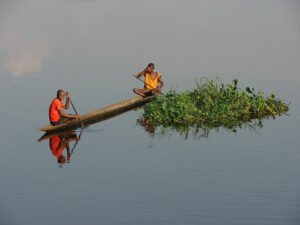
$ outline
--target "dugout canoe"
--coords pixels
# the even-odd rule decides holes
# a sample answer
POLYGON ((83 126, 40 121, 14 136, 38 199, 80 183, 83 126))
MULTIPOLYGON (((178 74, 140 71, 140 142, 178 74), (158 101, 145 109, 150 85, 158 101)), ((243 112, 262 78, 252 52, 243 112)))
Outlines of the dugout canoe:
MULTIPOLYGON (((150 101, 153 97, 154 96, 150 96, 150 97, 143 98, 141 97, 137 97, 125 100, 106 107, 95 110, 95 111, 84 114, 81 115, 81 120, 85 127, 86 126, 108 119, 115 116, 132 109, 136 107, 141 106, 145 104, 150 101)), ((39 131, 48 132, 48 133, 65 131, 68 130, 74 130, 81 127, 81 123, 80 120, 74 120, 64 124, 55 126, 49 125, 48 125, 38 128, 39 131)))

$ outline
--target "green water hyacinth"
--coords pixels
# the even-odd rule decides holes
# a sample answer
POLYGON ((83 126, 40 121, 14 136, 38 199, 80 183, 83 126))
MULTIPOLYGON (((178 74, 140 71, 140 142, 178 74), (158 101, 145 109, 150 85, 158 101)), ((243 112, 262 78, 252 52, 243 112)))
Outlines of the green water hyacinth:
POLYGON ((267 97, 266 98, 262 92, 255 93, 254 89, 247 87, 245 91, 238 86, 238 82, 235 78, 230 84, 224 85, 221 81, 215 80, 207 80, 199 82, 196 82, 196 89, 178 93, 172 90, 168 92, 165 96, 158 96, 144 107, 145 112, 144 115, 145 119, 156 125, 176 126, 181 125, 199 125, 209 127, 217 127, 222 126, 230 128, 237 126, 244 122, 249 122, 253 119, 261 119, 267 117, 273 117, 285 114, 288 110, 288 105, 284 102, 276 98, 274 93, 267 97))

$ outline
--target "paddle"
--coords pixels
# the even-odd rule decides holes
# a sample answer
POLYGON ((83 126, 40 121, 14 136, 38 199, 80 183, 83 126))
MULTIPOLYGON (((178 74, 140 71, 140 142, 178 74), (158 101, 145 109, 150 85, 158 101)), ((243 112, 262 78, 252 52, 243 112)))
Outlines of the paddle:
MULTIPOLYGON (((70 97, 69 96, 69 100, 74 111, 75 111, 76 115, 78 115, 78 113, 70 97)), ((80 118, 79 119, 79 120, 81 124, 82 128, 84 128, 84 126, 80 118)))
POLYGON ((150 87, 156 91, 157 92, 164 96, 165 96, 162 92, 156 89, 152 86, 147 83, 141 79, 134 75, 132 76, 134 77, 145 84, 146 85, 150 87))
POLYGON ((72 155, 74 151, 75 150, 78 143, 81 138, 81 136, 83 132, 84 128, 82 128, 78 137, 78 138, 75 143, 71 151, 70 155, 72 155))

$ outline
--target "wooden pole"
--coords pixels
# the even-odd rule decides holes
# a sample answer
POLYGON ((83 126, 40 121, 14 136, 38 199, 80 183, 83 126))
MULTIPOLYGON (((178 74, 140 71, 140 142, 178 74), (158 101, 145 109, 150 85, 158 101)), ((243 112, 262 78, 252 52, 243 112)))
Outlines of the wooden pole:
MULTIPOLYGON (((74 111, 75 111, 76 115, 78 115, 78 113, 70 97, 69 96, 69 100, 71 104, 74 111)), ((80 118, 79 118, 82 128, 84 128, 84 126, 80 118)))
POLYGON ((78 143, 81 138, 81 136, 83 132, 84 129, 82 128, 80 132, 79 136, 74 145, 71 151, 70 155, 72 155, 74 151, 75 150, 78 143))

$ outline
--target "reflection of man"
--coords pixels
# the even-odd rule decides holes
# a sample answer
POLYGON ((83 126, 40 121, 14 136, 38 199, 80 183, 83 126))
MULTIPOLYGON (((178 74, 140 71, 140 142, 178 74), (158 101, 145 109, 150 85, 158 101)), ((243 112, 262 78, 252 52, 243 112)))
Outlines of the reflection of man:
POLYGON ((66 163, 66 159, 64 155, 63 154, 64 149, 66 148, 67 152, 67 162, 71 161, 70 160, 71 155, 70 150, 69 142, 80 140, 78 139, 76 134, 73 134, 65 137, 57 135, 52 136, 49 140, 49 146, 52 153, 57 159, 58 164, 62 164, 66 163))
POLYGON ((157 93, 157 91, 161 91, 162 87, 164 86, 164 82, 163 81, 160 73, 154 71, 154 67, 155 67, 153 63, 150 63, 145 69, 136 76, 138 79, 142 77, 143 76, 144 77, 144 81, 146 84, 144 85, 144 89, 139 89, 137 88, 133 89, 134 93, 143 97, 150 96, 157 93))
POLYGON ((54 99, 52 101, 49 108, 49 118, 50 122, 53 126, 65 123, 66 122, 73 119, 79 119, 80 117, 80 115, 74 115, 65 113, 63 110, 64 109, 68 110, 69 108, 70 96, 68 92, 65 93, 62 89, 59 89, 57 92, 57 97, 54 99), (65 97, 66 95, 66 102, 64 105, 62 102, 65 97))
POLYGON ((150 121, 145 119, 146 118, 141 118, 136 121, 140 124, 140 126, 144 127, 145 131, 147 131, 150 135, 154 135, 155 131, 155 127, 154 126, 150 121))

